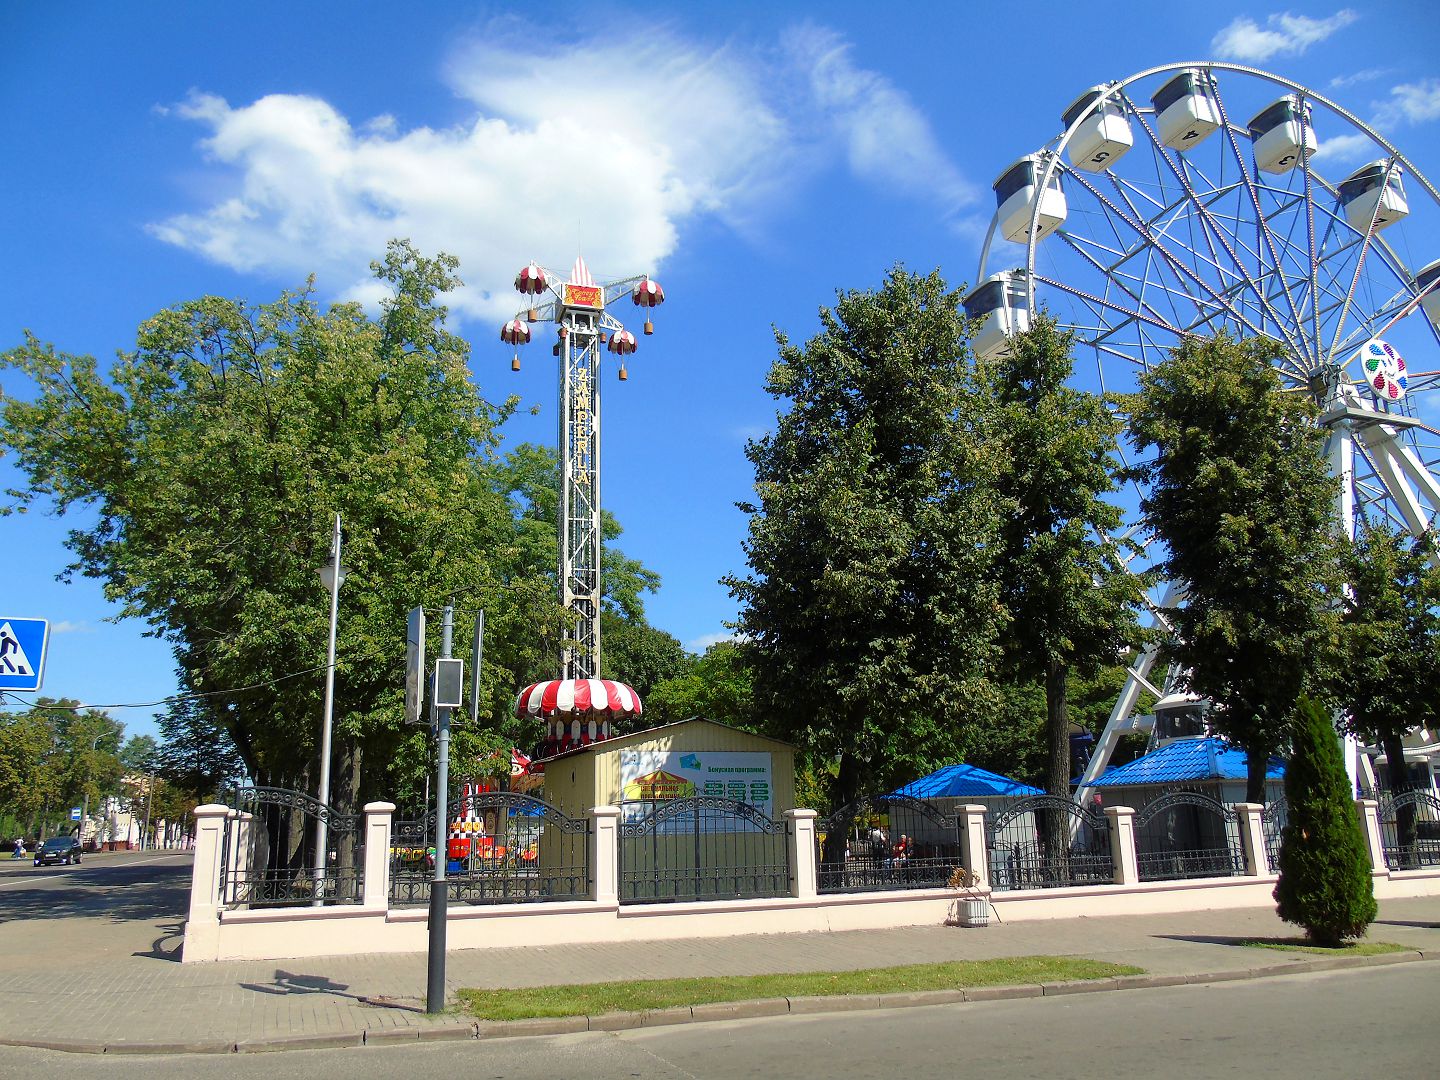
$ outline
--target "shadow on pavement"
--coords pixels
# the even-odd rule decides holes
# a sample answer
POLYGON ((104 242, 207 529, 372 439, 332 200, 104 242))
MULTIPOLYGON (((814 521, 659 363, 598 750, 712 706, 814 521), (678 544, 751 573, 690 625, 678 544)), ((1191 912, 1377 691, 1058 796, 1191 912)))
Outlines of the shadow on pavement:
POLYGON ((283 996, 314 994, 327 994, 357 1000, 362 1000, 356 995, 343 993, 350 988, 348 984, 336 983, 322 976, 298 975, 277 968, 273 982, 267 984, 253 983, 239 983, 242 988, 260 993, 283 996))
POLYGON ((177 963, 181 961, 184 936, 184 923, 180 922, 170 925, 163 925, 159 928, 164 932, 161 937, 155 939, 149 950, 133 953, 134 957, 158 959, 177 963))
POLYGON ((1428 921, 1412 921, 1393 919, 1377 919, 1370 925, 1380 925, 1426 929, 1440 929, 1440 922, 1428 921))
POLYGON ((115 922, 180 917, 189 909, 189 867, 168 867, 135 863, 119 866, 82 867, 60 873, 38 869, 34 870, 34 880, 12 885, 14 878, 8 878, 5 890, 0 893, 0 923, 21 920, 103 917, 115 922))

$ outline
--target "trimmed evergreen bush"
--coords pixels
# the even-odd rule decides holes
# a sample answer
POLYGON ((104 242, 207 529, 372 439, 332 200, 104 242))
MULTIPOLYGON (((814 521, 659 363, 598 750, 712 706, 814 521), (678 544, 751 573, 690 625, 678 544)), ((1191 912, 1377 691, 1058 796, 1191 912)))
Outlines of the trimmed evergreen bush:
POLYGON ((1347 938, 1361 937, 1377 914, 1370 861, 1335 728, 1322 706, 1304 697, 1297 706, 1293 753, 1284 775, 1289 821, 1283 831, 1278 882, 1274 891, 1279 917, 1304 928, 1310 940, 1318 945, 1338 946, 1347 938))

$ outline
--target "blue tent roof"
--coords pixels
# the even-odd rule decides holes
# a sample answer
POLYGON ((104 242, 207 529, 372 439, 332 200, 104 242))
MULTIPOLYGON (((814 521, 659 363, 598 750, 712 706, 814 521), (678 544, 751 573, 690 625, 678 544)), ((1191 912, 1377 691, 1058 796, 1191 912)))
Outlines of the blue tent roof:
POLYGON ((956 764, 943 767, 924 777, 908 783, 891 794, 918 798, 1037 795, 1043 793, 1040 789, 971 765, 956 764))
MULTIPOLYGON (((1206 737, 1172 742, 1127 764, 1111 768, 1094 781, 1092 786, 1096 788, 1146 784, 1186 782, 1202 780, 1245 780, 1247 776, 1245 752, 1216 737, 1206 737)), ((1280 759, 1271 757, 1266 775, 1267 780, 1283 779, 1284 765, 1280 759)))

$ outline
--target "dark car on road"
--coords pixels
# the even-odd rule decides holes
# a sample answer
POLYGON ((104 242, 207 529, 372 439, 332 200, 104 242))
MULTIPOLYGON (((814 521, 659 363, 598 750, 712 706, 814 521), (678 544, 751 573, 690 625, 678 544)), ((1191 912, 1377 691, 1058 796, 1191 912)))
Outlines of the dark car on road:
POLYGON ((81 855, 81 845, 78 839, 72 836, 48 838, 35 853, 34 866, 62 863, 68 865, 72 863, 79 864, 81 855))

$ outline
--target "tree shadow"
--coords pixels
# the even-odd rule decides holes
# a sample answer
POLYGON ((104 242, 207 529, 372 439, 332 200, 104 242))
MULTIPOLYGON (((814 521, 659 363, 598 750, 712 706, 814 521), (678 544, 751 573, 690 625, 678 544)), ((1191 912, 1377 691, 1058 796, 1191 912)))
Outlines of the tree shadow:
POLYGON ((1376 919, 1371 925, 1382 925, 1423 929, 1440 929, 1440 922, 1420 920, 1380 919, 1376 919))

